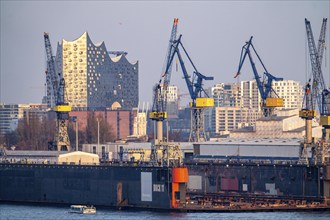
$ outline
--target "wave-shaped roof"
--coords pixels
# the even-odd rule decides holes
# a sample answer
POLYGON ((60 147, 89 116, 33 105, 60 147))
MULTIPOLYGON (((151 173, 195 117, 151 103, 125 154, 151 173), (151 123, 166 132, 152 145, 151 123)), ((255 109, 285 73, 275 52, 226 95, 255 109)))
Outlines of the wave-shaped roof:
MULTIPOLYGON (((94 46, 98 48, 100 47, 104 47, 105 49, 105 51, 107 51, 106 48, 104 41, 95 44, 93 42, 89 36, 88 32, 84 32, 81 36, 72 41, 67 41, 69 40, 62 39, 62 44, 63 42, 68 43, 73 43, 81 39, 82 38, 86 37, 86 41, 88 41, 89 40, 93 45, 94 46)), ((122 54, 123 55, 121 55, 114 57, 109 57, 112 62, 118 62, 122 59, 124 59, 132 65, 136 65, 138 62, 139 61, 133 62, 133 63, 127 60, 126 56, 122 54)), ((62 45, 60 42, 59 45, 62 45)))

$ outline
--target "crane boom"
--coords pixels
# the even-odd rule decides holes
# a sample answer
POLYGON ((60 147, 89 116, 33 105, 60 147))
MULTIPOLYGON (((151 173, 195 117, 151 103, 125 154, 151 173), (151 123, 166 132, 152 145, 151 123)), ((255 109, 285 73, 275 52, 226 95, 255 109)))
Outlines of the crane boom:
MULTIPOLYGON (((201 98, 202 96, 202 91, 208 97, 209 97, 205 90, 203 89, 202 84, 203 80, 212 80, 215 78, 205 76, 199 72, 194 64, 185 48, 182 43, 181 39, 182 35, 180 35, 174 48, 179 60, 180 64, 188 90, 194 105, 196 101, 197 98, 201 98), (186 68, 182 57, 179 49, 179 45, 180 45, 188 59, 194 70, 192 78, 190 75, 189 75, 186 68)), ((173 53, 172 57, 172 61, 175 54, 176 53, 173 53)))
POLYGON ((174 51, 172 46, 175 41, 176 41, 177 31, 178 18, 175 18, 173 24, 171 33, 169 43, 166 57, 165 62, 165 70, 163 73, 164 81, 164 85, 168 86, 170 83, 172 67, 172 61, 170 61, 170 58, 174 51))
POLYGON ((203 80, 213 80, 213 77, 209 77, 204 75, 199 72, 194 64, 187 51, 183 45, 181 40, 182 36, 181 34, 178 39, 173 46, 173 52, 169 60, 172 62, 175 55, 177 55, 184 77, 192 102, 190 103, 191 109, 191 129, 190 134, 189 141, 199 142, 207 140, 204 128, 204 108, 209 107, 214 107, 214 102, 213 98, 209 98, 208 94, 206 92, 203 88, 203 80), (185 54, 194 70, 192 77, 189 75, 179 48, 182 48, 185 54))
POLYGON ((327 22, 327 18, 323 18, 323 20, 320 34, 318 44, 318 53, 320 66, 322 66, 323 54, 324 54, 325 42, 326 28, 327 22))
MULTIPOLYGON (((55 57, 53 56, 52 49, 49 37, 49 34, 45 32, 44 35, 44 39, 46 52, 47 62, 47 72, 46 70, 47 78, 47 82, 51 84, 50 87, 52 91, 51 92, 54 99, 54 104, 58 103, 57 102, 57 98, 56 94, 58 90, 59 82, 59 80, 55 70, 55 57)), ((53 105, 49 106, 52 107, 53 107, 53 105)))
POLYGON ((250 62, 254 75, 257 85, 262 101, 261 106, 262 104, 263 113, 265 117, 272 115, 273 109, 276 107, 283 107, 283 99, 279 98, 275 91, 273 90, 272 85, 272 81, 280 81, 284 79, 276 77, 269 73, 252 43, 253 36, 251 36, 249 41, 242 47, 238 70, 234 78, 241 74, 240 73, 247 55, 249 58, 250 62), (258 59, 262 66, 264 70, 264 74, 262 80, 258 73, 255 63, 251 54, 250 46, 251 47, 258 59), (275 97, 272 97, 274 93, 275 97))
MULTIPOLYGON (((323 108, 322 103, 322 94, 323 92, 326 88, 325 83, 320 64, 319 53, 319 51, 317 51, 315 43, 311 26, 310 21, 308 21, 305 17, 305 24, 306 28, 307 40, 309 51, 311 63, 313 80, 312 83, 313 106, 315 106, 315 102, 317 102, 318 107, 322 115, 323 114, 325 110, 326 112, 325 105, 323 108)), ((321 34, 322 36, 322 32, 321 30, 321 34)))

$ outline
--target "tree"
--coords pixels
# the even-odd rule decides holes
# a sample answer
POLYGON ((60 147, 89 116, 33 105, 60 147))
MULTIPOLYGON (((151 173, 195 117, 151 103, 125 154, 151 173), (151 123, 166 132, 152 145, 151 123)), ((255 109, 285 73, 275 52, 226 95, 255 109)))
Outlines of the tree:
POLYGON ((4 135, 4 140, 5 146, 9 147, 17 145, 18 141, 19 141, 18 136, 16 131, 12 131, 7 133, 4 135))
POLYGON ((54 140, 56 128, 56 124, 54 120, 46 116, 40 117, 35 115, 33 116, 23 118, 23 119, 19 120, 17 128, 15 131, 18 139, 17 144, 18 149, 25 150, 48 150, 48 141, 54 140))
POLYGON ((87 120, 86 135, 86 139, 87 143, 97 143, 98 141, 98 128, 99 130, 99 139, 100 143, 104 143, 114 141, 115 137, 110 125, 109 125, 105 119, 101 114, 95 115, 95 112, 88 112, 87 120))

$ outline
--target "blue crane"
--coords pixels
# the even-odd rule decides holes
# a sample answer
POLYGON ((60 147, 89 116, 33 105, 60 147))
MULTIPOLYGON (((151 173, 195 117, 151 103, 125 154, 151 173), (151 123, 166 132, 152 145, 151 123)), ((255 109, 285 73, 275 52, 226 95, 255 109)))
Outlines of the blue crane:
POLYGON ((167 88, 170 83, 172 66, 173 61, 175 54, 178 57, 180 64, 189 93, 192 100, 191 104, 192 110, 192 114, 191 131, 190 140, 198 142, 207 139, 204 130, 204 107, 214 107, 214 101, 212 98, 208 98, 208 96, 202 86, 203 80, 213 80, 213 77, 209 77, 205 76, 198 71, 195 66, 183 45, 181 41, 182 34, 176 39, 178 19, 174 19, 173 25, 168 48, 164 66, 166 67, 162 74, 161 78, 154 88, 154 97, 152 110, 149 114, 149 118, 153 120, 157 121, 157 140, 162 140, 162 121, 167 118, 166 108, 167 100, 167 88), (179 49, 181 47, 194 69, 193 75, 191 77, 188 73, 179 49))
POLYGON ((182 35, 180 35, 178 39, 174 42, 172 46, 173 48, 173 52, 170 58, 170 63, 172 63, 175 55, 177 55, 186 84, 192 101, 190 104, 192 110, 191 119, 191 128, 189 141, 199 142, 207 140, 204 128, 204 108, 209 107, 214 107, 214 102, 213 98, 209 98, 208 94, 206 92, 203 87, 203 80, 213 80, 213 77, 209 77, 204 75, 198 71, 192 60, 189 55, 182 43, 181 39, 182 35), (192 77, 189 75, 187 70, 182 56, 180 52, 181 47, 194 70, 192 77))
POLYGON ((182 35, 180 35, 178 39, 173 46, 174 50, 174 52, 170 58, 170 62, 172 62, 174 58, 175 54, 178 57, 182 71, 190 96, 192 100, 191 107, 195 107, 201 104, 195 102, 199 98, 203 98, 203 95, 209 97, 205 90, 204 90, 202 86, 203 84, 203 80, 212 80, 215 78, 206 76, 200 73, 197 69, 186 50, 182 43, 181 39, 182 35), (189 75, 184 63, 184 61, 181 55, 179 48, 180 45, 183 50, 194 70, 192 77, 189 75))
POLYGON ((242 47, 238 70, 234 78, 240 75, 240 72, 245 60, 246 56, 248 55, 253 72, 262 101, 261 105, 263 112, 263 116, 267 117, 271 116, 275 107, 283 107, 283 99, 279 98, 275 91, 273 90, 272 85, 272 81, 280 81, 284 79, 276 77, 269 73, 262 61, 260 57, 254 47, 252 41, 253 36, 251 36, 250 40, 242 47), (262 81, 258 73, 257 69, 252 57, 251 53, 250 48, 253 50, 264 70, 262 81))

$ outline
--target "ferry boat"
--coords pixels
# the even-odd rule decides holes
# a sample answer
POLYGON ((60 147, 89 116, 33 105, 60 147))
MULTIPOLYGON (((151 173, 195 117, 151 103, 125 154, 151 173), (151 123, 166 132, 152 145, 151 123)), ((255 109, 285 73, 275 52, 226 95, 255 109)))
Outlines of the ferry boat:
POLYGON ((77 205, 71 205, 70 208, 69 214, 70 213, 87 214, 95 214, 96 212, 96 208, 93 206, 77 205))

